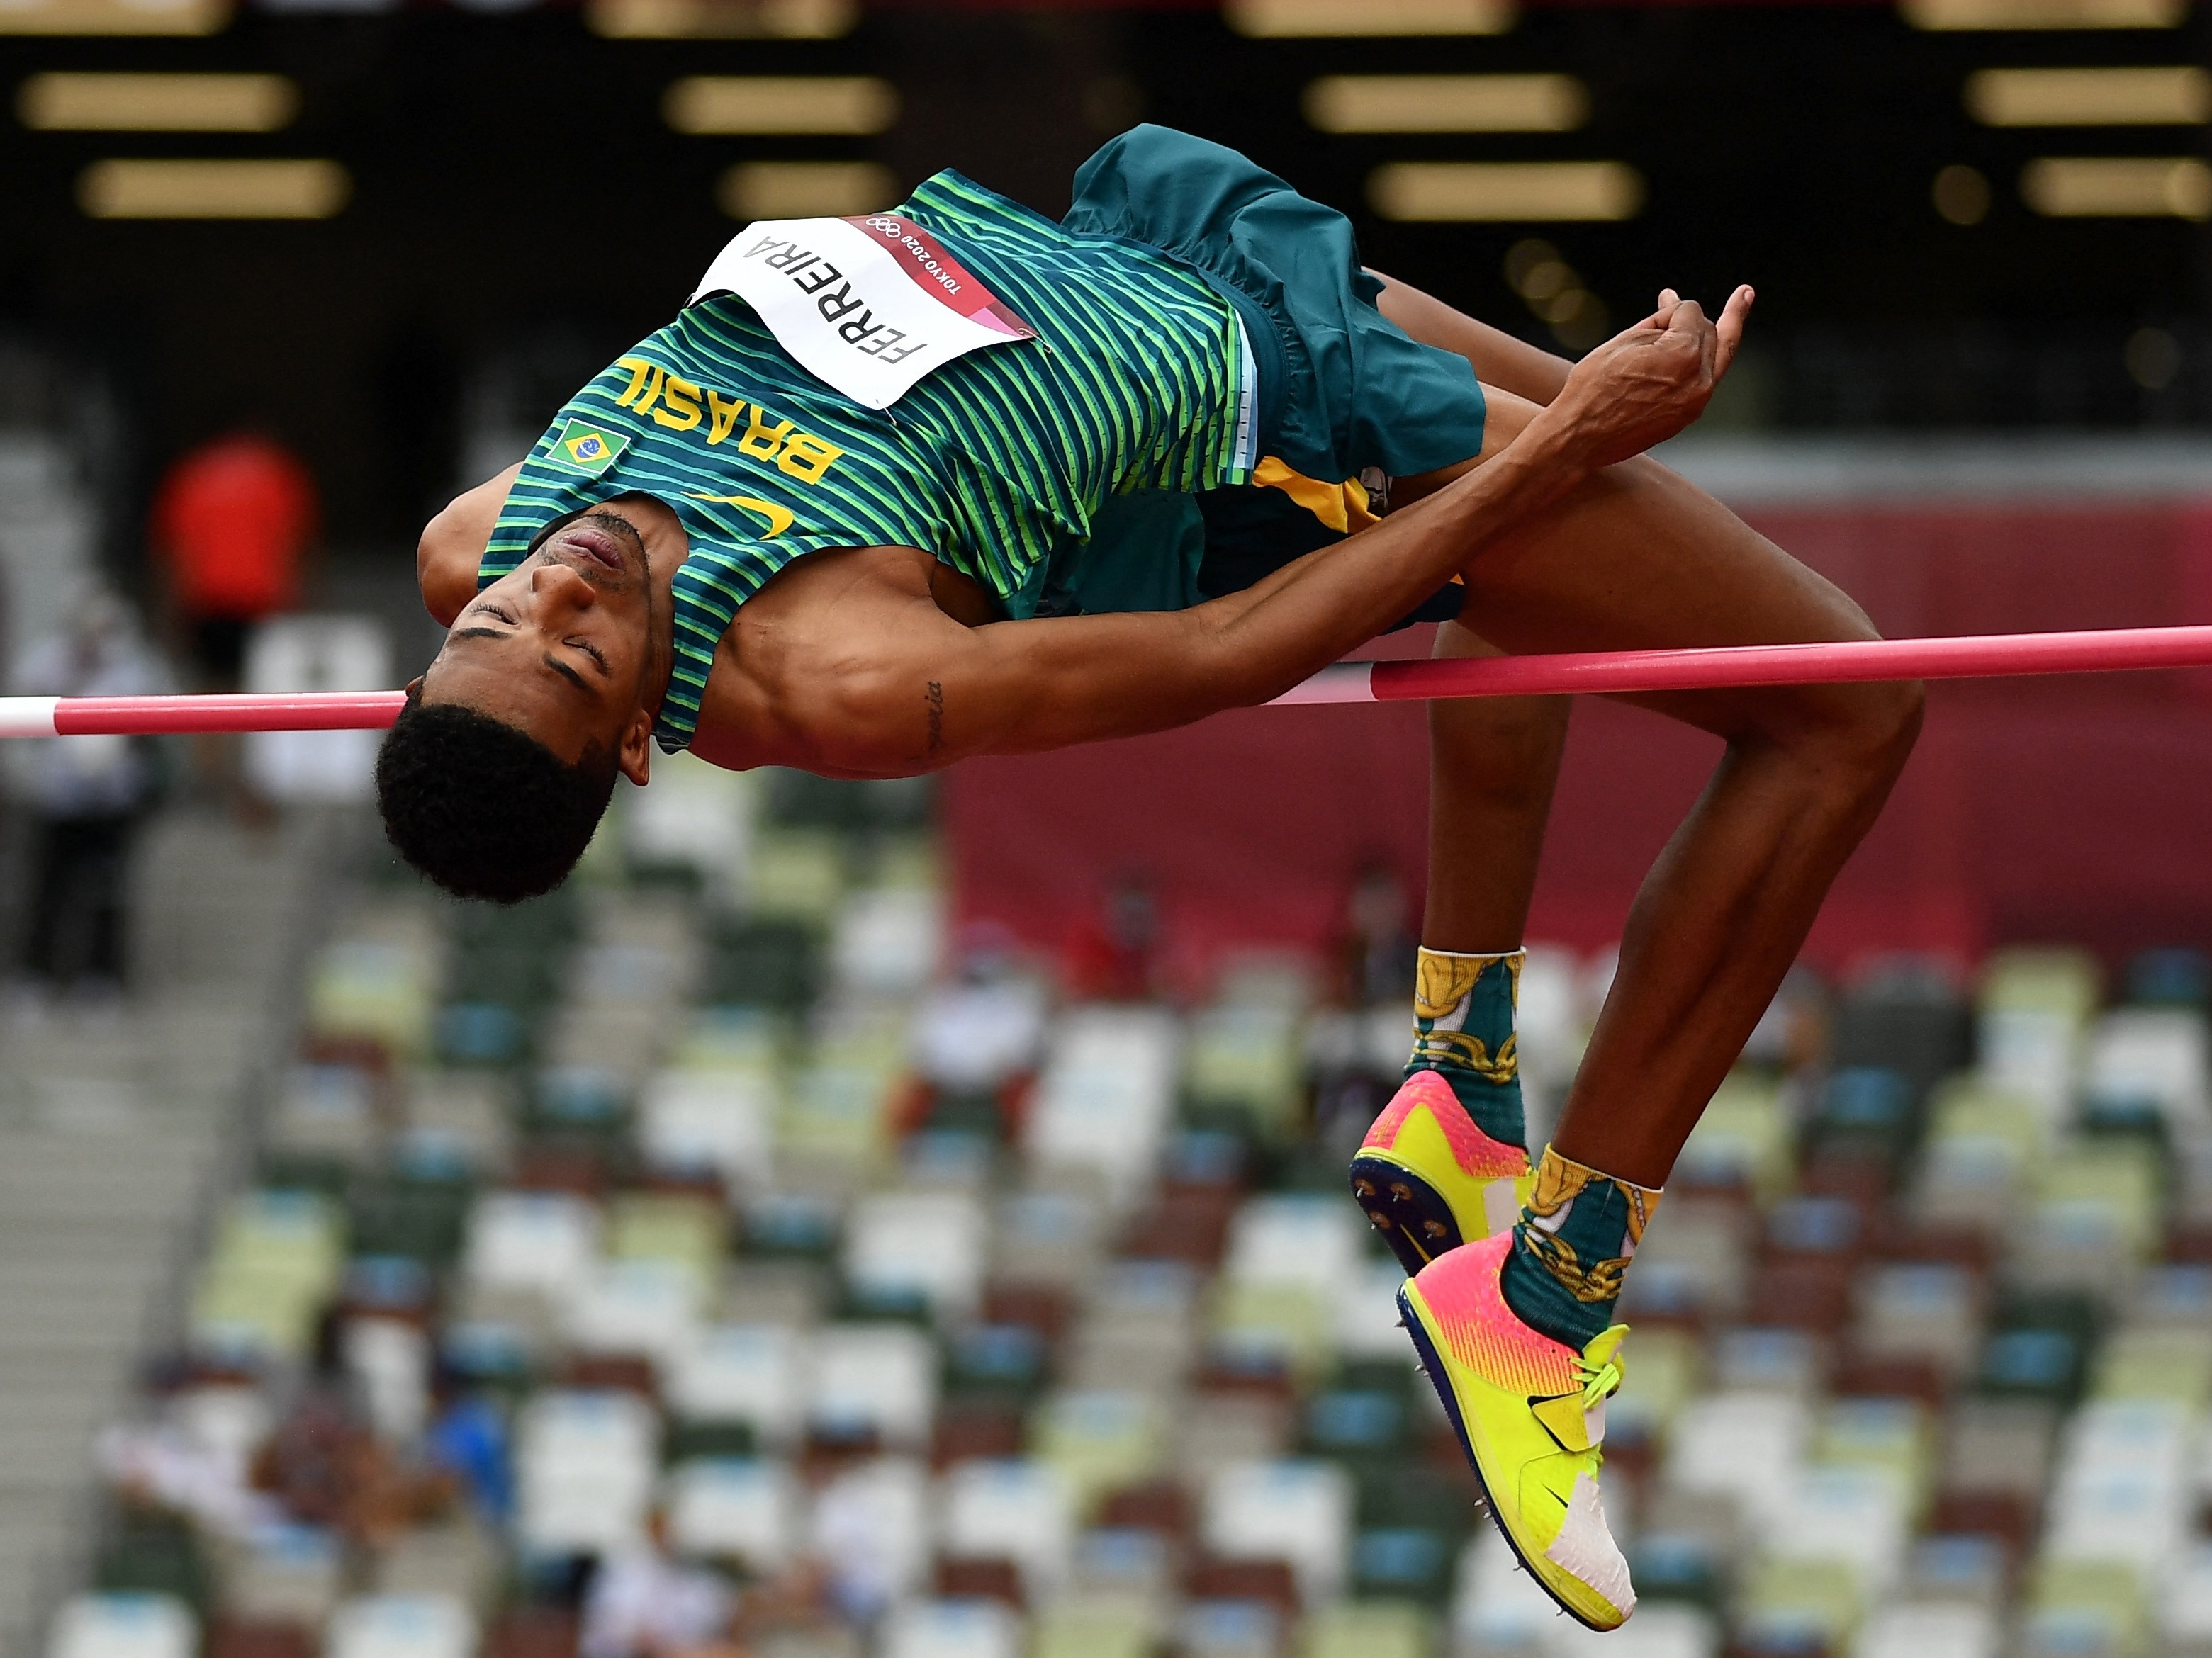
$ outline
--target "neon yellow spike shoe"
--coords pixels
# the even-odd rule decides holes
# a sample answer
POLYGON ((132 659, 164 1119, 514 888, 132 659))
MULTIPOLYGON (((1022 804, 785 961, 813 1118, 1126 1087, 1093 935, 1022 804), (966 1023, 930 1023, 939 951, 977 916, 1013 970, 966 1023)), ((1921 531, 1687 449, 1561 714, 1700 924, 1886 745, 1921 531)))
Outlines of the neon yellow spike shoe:
POLYGON ((1498 1274, 1514 1237, 1507 1231, 1443 1256, 1402 1286, 1398 1297, 1406 1324, 1504 1537, 1521 1563, 1566 1612, 1590 1629, 1607 1631, 1625 1623, 1637 1603, 1626 1564, 1607 1528, 1598 1488, 1606 1398, 1620 1386, 1623 1372, 1618 1351, 1627 1327, 1617 1325, 1601 1333, 1579 1353, 1522 1323, 1501 1297, 1498 1274))
POLYGON ((1441 1074, 1426 1069, 1412 1072, 1371 1126, 1349 1169, 1355 1199, 1411 1276, 1451 1248, 1510 1229, 1532 1185, 1526 1149, 1492 1139, 1474 1123, 1441 1074))

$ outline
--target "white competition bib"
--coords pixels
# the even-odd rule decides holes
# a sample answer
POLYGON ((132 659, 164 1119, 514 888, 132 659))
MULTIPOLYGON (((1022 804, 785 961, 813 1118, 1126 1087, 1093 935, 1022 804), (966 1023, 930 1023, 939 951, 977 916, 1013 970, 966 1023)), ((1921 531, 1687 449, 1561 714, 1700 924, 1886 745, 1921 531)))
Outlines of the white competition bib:
POLYGON ((888 409, 930 372, 980 348, 1036 337, 1034 331, 969 274, 924 229, 894 213, 860 216, 755 222, 739 234, 712 263, 692 301, 729 291, 747 301, 794 361, 842 393, 868 408, 888 409))

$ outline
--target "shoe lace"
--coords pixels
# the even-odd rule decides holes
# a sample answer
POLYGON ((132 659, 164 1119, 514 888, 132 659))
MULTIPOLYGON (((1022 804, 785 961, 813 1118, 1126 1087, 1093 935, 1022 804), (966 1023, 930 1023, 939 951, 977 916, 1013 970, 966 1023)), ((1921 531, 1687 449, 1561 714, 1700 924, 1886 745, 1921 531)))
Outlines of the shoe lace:
POLYGON ((1592 1407, 1620 1387, 1625 1378, 1625 1366, 1615 1356, 1606 1360, 1602 1364, 1593 1366, 1578 1359, 1577 1363, 1577 1378, 1581 1386, 1582 1404, 1586 1410, 1592 1407))

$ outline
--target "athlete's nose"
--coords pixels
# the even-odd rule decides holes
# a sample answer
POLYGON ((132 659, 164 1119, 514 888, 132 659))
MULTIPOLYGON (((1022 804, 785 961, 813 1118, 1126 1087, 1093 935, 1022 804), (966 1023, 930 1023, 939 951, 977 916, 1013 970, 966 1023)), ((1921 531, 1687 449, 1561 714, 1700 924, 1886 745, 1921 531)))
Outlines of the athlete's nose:
POLYGON ((543 604, 547 604, 564 614, 586 611, 597 603, 598 591, 578 572, 564 563, 547 562, 534 567, 532 574, 532 595, 543 604))

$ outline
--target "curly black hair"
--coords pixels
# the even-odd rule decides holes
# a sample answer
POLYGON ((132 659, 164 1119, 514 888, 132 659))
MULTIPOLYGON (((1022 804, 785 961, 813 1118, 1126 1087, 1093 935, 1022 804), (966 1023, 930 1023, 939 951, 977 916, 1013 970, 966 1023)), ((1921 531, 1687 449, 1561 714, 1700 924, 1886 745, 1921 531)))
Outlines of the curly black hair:
POLYGON ((518 728, 461 706, 422 704, 419 690, 410 699, 380 747, 375 772, 379 804, 388 839, 410 865, 455 896, 511 904, 549 892, 564 880, 586 847, 611 798, 617 768, 612 751, 595 747, 573 765, 518 728))

